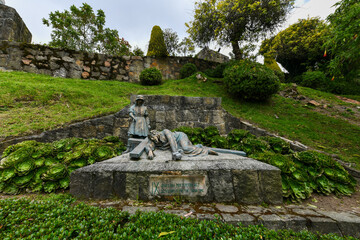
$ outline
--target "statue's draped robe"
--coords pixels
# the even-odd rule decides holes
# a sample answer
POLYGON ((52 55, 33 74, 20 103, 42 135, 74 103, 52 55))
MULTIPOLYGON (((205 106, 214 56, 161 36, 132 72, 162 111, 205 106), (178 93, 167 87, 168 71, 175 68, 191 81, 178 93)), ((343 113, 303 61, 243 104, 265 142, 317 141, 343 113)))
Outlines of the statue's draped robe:
POLYGON ((172 132, 166 129, 161 133, 163 137, 159 137, 161 141, 157 144, 156 143, 156 147, 162 150, 167 150, 171 149, 171 143, 176 149, 174 150, 178 151, 182 151, 188 156, 208 155, 209 151, 209 148, 202 146, 201 144, 197 145, 193 145, 186 134, 182 132, 172 132))
POLYGON ((149 133, 149 129, 148 127, 149 123, 148 116, 147 107, 142 105, 140 106, 132 105, 129 110, 130 113, 132 113, 136 121, 132 121, 132 122, 129 129, 128 134, 131 135, 142 137, 147 137, 149 133))

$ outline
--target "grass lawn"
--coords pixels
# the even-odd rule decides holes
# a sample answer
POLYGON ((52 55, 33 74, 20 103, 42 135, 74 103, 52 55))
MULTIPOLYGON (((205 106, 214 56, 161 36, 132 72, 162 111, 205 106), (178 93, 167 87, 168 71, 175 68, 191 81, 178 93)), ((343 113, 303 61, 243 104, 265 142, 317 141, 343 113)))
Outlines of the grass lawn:
MULTIPOLYGON (((357 163, 360 170, 360 125, 351 124, 344 120, 335 118, 315 111, 310 107, 298 101, 276 95, 266 103, 258 103, 235 100, 227 94, 224 86, 214 79, 210 79, 206 82, 199 81, 192 77, 180 80, 169 80, 160 86, 142 86, 138 84, 112 81, 91 81, 87 80, 54 78, 49 76, 18 72, 0 73, 0 139, 12 136, 18 136, 31 134, 58 127, 72 122, 112 113, 118 111, 131 102, 129 98, 131 94, 155 94, 212 97, 222 97, 222 106, 233 115, 250 122, 269 131, 302 143, 317 149, 341 155, 345 161, 357 163)), ((346 107, 352 104, 342 102, 333 95, 306 88, 297 87, 303 95, 316 100, 324 99, 331 104, 340 104, 346 107)))

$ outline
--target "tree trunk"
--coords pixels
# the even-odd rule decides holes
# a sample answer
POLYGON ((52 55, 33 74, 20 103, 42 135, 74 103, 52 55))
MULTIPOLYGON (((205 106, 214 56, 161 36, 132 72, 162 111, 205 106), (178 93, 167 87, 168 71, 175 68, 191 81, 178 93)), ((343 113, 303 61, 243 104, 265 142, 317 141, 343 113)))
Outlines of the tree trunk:
POLYGON ((239 46, 238 41, 232 41, 231 44, 232 44, 233 52, 235 56, 236 61, 237 60, 239 60, 243 59, 243 55, 242 51, 239 46))

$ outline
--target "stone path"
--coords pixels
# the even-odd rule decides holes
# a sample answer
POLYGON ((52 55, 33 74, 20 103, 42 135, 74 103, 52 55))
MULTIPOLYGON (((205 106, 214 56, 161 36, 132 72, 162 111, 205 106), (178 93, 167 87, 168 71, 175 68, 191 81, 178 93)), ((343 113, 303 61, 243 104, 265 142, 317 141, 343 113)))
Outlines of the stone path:
POLYGON ((190 217, 202 220, 212 220, 218 217, 225 222, 235 225, 241 223, 246 226, 251 225, 262 224, 267 228, 276 230, 283 229, 292 229, 296 231, 307 230, 314 232, 318 231, 323 234, 331 233, 335 233, 341 236, 351 236, 360 238, 360 211, 337 212, 333 211, 325 211, 311 206, 295 205, 267 206, 269 207, 257 206, 247 206, 216 204, 177 204, 176 202, 166 203, 161 202, 155 203, 147 203, 132 201, 116 201, 114 202, 104 201, 89 203, 92 205, 102 207, 113 207, 133 214, 137 211, 149 212, 160 211, 167 213, 174 214, 183 217, 190 217))

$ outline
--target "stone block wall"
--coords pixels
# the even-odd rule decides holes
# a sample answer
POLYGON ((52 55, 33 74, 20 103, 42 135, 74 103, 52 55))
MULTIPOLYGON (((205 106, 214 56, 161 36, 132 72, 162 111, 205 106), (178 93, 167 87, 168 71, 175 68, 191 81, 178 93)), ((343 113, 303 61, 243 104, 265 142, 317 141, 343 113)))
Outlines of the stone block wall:
MULTIPOLYGON (((233 129, 244 129, 249 131, 256 136, 274 135, 262 129, 256 127, 233 116, 224 110, 221 105, 221 98, 186 97, 182 96, 152 95, 145 95, 145 105, 148 107, 151 129, 163 130, 164 129, 173 129, 182 126, 199 127, 204 128, 210 126, 216 126, 221 134, 225 135, 233 129)), ((34 140, 42 142, 49 142, 69 137, 92 138, 102 138, 110 135, 119 136, 125 143, 127 140, 127 133, 130 125, 129 112, 129 105, 118 112, 107 116, 92 119, 72 124, 62 128, 46 131, 38 135, 28 136, 10 139, 5 139, 0 142, 0 155, 7 146, 28 140, 34 140)), ((284 140, 289 142, 294 150, 298 151, 302 151, 308 148, 300 143, 288 140, 283 138, 284 140)), ((136 96, 132 94, 130 103, 134 104, 136 96)))
POLYGON ((160 58, 133 56, 114 56, 94 53, 82 52, 72 50, 53 48, 47 46, 27 44, 7 41, 0 41, 0 67, 7 69, 48 75, 57 77, 68 78, 78 78, 94 80, 112 80, 132 82, 139 82, 139 75, 144 68, 154 67, 158 68, 162 73, 163 79, 180 79, 180 70, 183 65, 190 62, 195 64, 201 72, 209 68, 215 68, 218 63, 189 57, 172 57, 160 58))
POLYGON ((1 4, 0 5, 0 40, 14 41, 21 42, 31 43, 32 37, 32 35, 20 16, 15 9, 5 5, 1 4))

